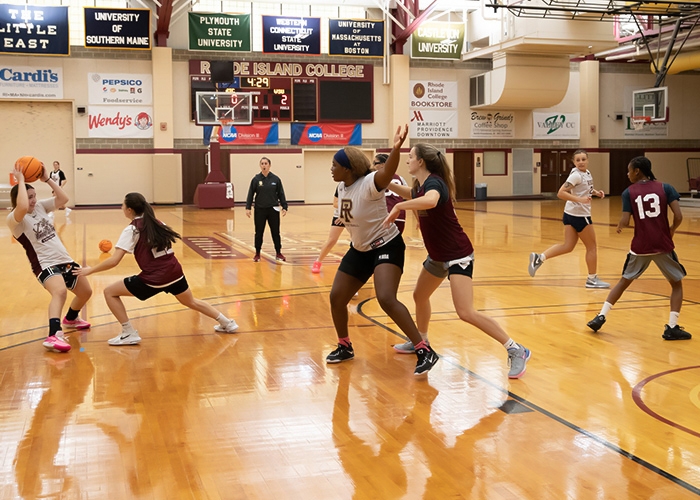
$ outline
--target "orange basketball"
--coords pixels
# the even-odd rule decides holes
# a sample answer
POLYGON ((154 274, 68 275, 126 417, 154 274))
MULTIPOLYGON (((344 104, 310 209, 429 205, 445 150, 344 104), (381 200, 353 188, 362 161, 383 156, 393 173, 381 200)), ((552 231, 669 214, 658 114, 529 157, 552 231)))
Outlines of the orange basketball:
POLYGON ((36 158, 31 156, 23 156, 16 161, 15 166, 19 168, 23 173, 25 182, 33 182, 41 178, 44 168, 43 163, 36 158))
POLYGON ((112 248, 112 242, 109 240, 104 239, 99 242, 99 249, 104 253, 105 253, 109 252, 112 248))

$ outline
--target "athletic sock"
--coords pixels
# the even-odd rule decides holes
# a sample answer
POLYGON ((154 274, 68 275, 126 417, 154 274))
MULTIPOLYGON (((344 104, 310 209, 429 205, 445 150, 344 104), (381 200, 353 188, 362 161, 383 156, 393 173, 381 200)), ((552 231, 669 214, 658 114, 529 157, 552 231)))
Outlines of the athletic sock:
POLYGON ((588 280, 594 281, 597 277, 597 273, 593 273, 595 274, 588 274, 588 280))
POLYGON ((516 342, 509 338, 509 340, 505 343, 502 345, 507 349, 517 348, 520 346, 516 342))
POLYGON ((606 317, 608 313, 609 313, 613 306, 612 304, 606 301, 603 305, 599 315, 606 317))
POLYGON ((414 349, 417 350, 424 348, 430 349, 430 345, 428 344, 426 340, 421 340, 421 342, 420 342, 414 346, 414 349))
POLYGON ((226 327, 230 323, 230 319, 226 317, 223 313, 220 313, 218 317, 216 319, 222 327, 226 327))
POLYGON ((539 253, 539 257, 542 262, 544 262, 546 259, 546 257, 544 253, 540 254, 539 253))
POLYGON ((61 331, 61 329, 60 318, 50 318, 49 323, 49 336, 53 336, 57 333, 55 332, 61 331))
POLYGON ((349 337, 345 337, 343 338, 339 338, 338 340, 338 344, 340 344, 346 347, 350 347, 351 345, 351 343, 349 337))
POLYGON ((80 311, 69 308, 65 318, 69 321, 74 321, 78 316, 80 311))
POLYGON ((669 327, 673 328, 678 325, 679 314, 681 314, 679 312, 675 312, 671 311, 669 316, 669 320, 668 325, 669 327))
POLYGON ((130 321, 128 321, 122 324, 122 333, 135 333, 136 331, 131 324, 130 321))

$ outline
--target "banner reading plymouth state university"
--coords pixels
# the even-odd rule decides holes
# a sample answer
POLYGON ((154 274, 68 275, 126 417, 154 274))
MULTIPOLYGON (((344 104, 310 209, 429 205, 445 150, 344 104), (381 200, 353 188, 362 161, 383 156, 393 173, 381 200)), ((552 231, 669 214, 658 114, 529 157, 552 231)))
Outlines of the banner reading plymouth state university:
POLYGON ((411 36, 411 58, 417 58, 440 59, 461 59, 461 55, 464 42, 464 23, 436 22, 422 23, 411 36))
POLYGON ((360 146, 362 143, 362 133, 361 124, 305 124, 304 123, 291 123, 291 145, 337 145, 341 146, 348 145, 360 146))
POLYGON ((223 144, 238 145, 279 145, 278 131, 279 127, 277 122, 271 123, 262 123, 243 126, 238 125, 224 126, 220 126, 218 132, 219 142, 223 144))
POLYGON ((69 55, 69 34, 68 7, 59 6, 55 7, 43 6, 0 4, 0 53, 43 55, 69 55))
POLYGON ((237 15, 213 13, 206 14, 189 12, 189 50, 206 50, 247 52, 251 51, 250 14, 235 14, 237 15))
POLYGON ((84 44, 86 48, 137 49, 146 50, 150 49, 150 9, 125 9, 84 7, 84 23, 85 33, 84 44))
POLYGON ((533 139, 580 139, 580 122, 579 113, 549 113, 533 112, 533 139))
POLYGON ((303 55, 320 55, 320 18, 304 17, 262 16, 263 28, 263 53, 281 53, 303 55))
POLYGON ((372 57, 383 57, 384 53, 384 22, 373 20, 329 19, 329 55, 355 56, 372 57))

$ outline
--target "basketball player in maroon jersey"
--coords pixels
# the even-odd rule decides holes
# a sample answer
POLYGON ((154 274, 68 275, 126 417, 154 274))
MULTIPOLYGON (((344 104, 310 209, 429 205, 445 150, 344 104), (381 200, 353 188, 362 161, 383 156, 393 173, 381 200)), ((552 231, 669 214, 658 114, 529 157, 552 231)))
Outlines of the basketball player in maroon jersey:
POLYGON ((617 233, 621 233, 622 229, 629 226, 630 218, 634 218, 634 234, 629 254, 623 268, 622 277, 610 292, 599 314, 586 325, 596 333, 606 321, 607 314, 632 282, 643 274, 653 261, 672 286, 670 301, 670 316, 662 337, 666 340, 687 340, 692 336, 677 324, 683 299, 682 281, 686 273, 675 252, 672 237, 682 221, 682 214, 679 203, 680 195, 671 185, 657 181, 651 169, 651 163, 648 158, 640 156, 632 159, 628 166, 628 178, 633 184, 622 193, 623 213, 617 227, 617 233), (669 228, 667 212, 668 208, 673 212, 673 220, 669 228))

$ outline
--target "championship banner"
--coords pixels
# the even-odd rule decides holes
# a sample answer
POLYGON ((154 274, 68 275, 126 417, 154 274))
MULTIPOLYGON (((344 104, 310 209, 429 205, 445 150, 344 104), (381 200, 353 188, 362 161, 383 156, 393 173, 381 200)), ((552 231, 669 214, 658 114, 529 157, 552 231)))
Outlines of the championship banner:
POLYGON ((189 50, 196 50, 247 52, 251 50, 250 14, 223 14, 215 13, 207 14, 188 12, 189 36, 189 50))
POLYGON ((470 116, 470 137, 475 138, 515 138, 514 112, 499 112, 473 111, 470 116))
POLYGON ((554 113, 537 113, 533 112, 533 139, 580 139, 580 122, 579 113, 564 113, 560 114, 554 113))
POLYGON ((294 122, 291 125, 291 145, 337 145, 341 146, 348 145, 360 146, 362 143, 362 131, 361 124, 306 124, 294 122))
POLYGON ((278 122, 267 123, 247 125, 230 125, 220 126, 218 132, 219 141, 221 144, 238 145, 279 145, 278 122))
POLYGON ((275 53, 320 55, 320 18, 306 17, 263 16, 263 53, 275 53))
POLYGON ((149 106, 88 106, 88 137, 93 138, 153 138, 153 108, 149 106))
POLYGON ((63 99, 63 76, 61 67, 39 65, 32 67, 6 65, 0 65, 0 98, 13 99, 63 99))
POLYGON ((43 6, 22 5, 0 4, 0 53, 43 55, 66 55, 70 54, 69 45, 69 29, 68 6, 59 6, 55 7, 43 6))
POLYGON ((457 60, 461 59, 461 55, 464 44, 464 23, 437 22, 422 23, 411 35, 411 58, 444 59, 453 59, 457 60))
POLYGON ((373 20, 329 19, 329 55, 355 56, 370 57, 383 57, 384 53, 384 22, 373 20))
POLYGON ((84 7, 84 26, 85 30, 84 47, 89 48, 100 48, 146 50, 150 50, 150 9, 129 9, 84 7))
POLYGON ((114 74, 88 73, 88 104, 107 105, 153 105, 152 92, 152 76, 149 74, 114 74))

